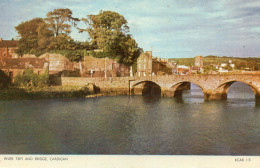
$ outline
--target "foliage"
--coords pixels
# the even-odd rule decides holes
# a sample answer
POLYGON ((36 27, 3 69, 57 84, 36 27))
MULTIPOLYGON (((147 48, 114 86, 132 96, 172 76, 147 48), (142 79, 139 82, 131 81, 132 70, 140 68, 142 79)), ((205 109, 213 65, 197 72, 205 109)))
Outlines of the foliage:
POLYGON ((40 24, 44 23, 44 20, 41 18, 34 18, 34 19, 20 23, 19 25, 15 27, 16 31, 17 31, 21 38, 36 37, 38 36, 38 32, 37 30, 40 24))
POLYGON ((128 34, 129 30, 126 19, 121 15, 115 12, 111 11, 100 11, 99 15, 88 15, 88 18, 83 18, 83 20, 87 25, 87 29, 80 29, 80 31, 87 31, 91 39, 92 45, 97 47, 99 49, 103 50, 104 54, 96 53, 98 54, 92 54, 97 57, 107 57, 115 59, 122 63, 129 65, 133 64, 142 51, 138 46, 135 40, 128 34))
POLYGON ((48 47, 47 46, 47 50, 74 50, 78 47, 77 46, 72 38, 66 35, 60 35, 58 36, 53 38, 48 47))
POLYGON ((25 69, 24 73, 22 74, 18 74, 14 79, 14 83, 16 86, 31 87, 41 87, 45 86, 49 84, 49 74, 48 70, 45 70, 44 74, 39 75, 33 72, 33 69, 25 69))
MULTIPOLYGON (((19 55, 28 54, 34 54, 38 56, 51 50, 75 50, 87 48, 91 48, 88 42, 77 42, 72 39, 69 35, 71 28, 70 23, 76 26, 76 22, 80 20, 72 17, 72 12, 68 9, 56 9, 47 13, 47 18, 44 19, 40 18, 36 18, 29 21, 23 22, 17 26, 16 25, 16 29, 20 37, 18 49, 16 51, 19 55)), ((80 59, 77 53, 70 60, 78 61, 80 59)))
POLYGON ((69 60, 77 62, 81 60, 85 54, 86 50, 91 51, 92 49, 91 55, 99 58, 106 57, 114 59, 127 65, 131 65, 135 63, 138 56, 141 54, 142 50, 129 33, 129 28, 126 19, 121 15, 112 11, 102 11, 97 15, 88 15, 88 17, 82 19, 88 26, 84 29, 77 28, 82 32, 84 31, 88 32, 91 42, 86 41, 82 42, 76 41, 70 37, 70 34, 72 26, 77 27, 77 23, 81 20, 77 18, 72 17, 72 10, 60 8, 52 11, 48 12, 45 19, 37 18, 19 24, 16 28, 17 31, 20 36, 19 43, 19 47, 16 52, 20 55, 27 54, 34 54, 38 56, 45 53, 50 53, 53 51, 59 51, 58 54, 65 51, 65 55, 69 60), (103 52, 94 52, 95 49, 99 49, 103 52))
POLYGON ((208 73, 212 71, 217 71, 218 70, 215 66, 211 65, 207 65, 203 67, 203 71, 204 73, 208 73))
POLYGON ((49 27, 49 31, 50 29, 53 33, 55 37, 60 36, 58 35, 64 34, 68 35, 71 31, 71 26, 70 24, 76 25, 76 23, 80 20, 77 18, 72 17, 72 12, 70 9, 66 8, 67 9, 60 8, 58 9, 54 9, 54 10, 47 13, 47 18, 45 18, 45 20, 49 27))
POLYGON ((60 54, 64 56, 68 59, 73 62, 78 62, 82 60, 86 54, 86 50, 51 50, 47 52, 49 53, 53 53, 60 54))
POLYGON ((109 11, 99 11, 101 12, 97 15, 88 15, 88 18, 83 18, 83 21, 88 24, 88 26, 85 30, 81 28, 81 31, 86 31, 88 32, 93 44, 96 44, 99 49, 105 49, 117 41, 122 35, 127 33, 129 29, 127 25, 127 22, 123 16, 115 12, 109 11))
MULTIPOLYGON (((222 63, 227 63, 229 66, 229 60, 231 60, 234 65, 235 63, 235 69, 240 70, 245 70, 243 69, 248 68, 251 70, 259 70, 260 68, 260 58, 249 58, 232 57, 222 56, 224 57, 210 55, 208 56, 203 57, 203 64, 207 69, 207 66, 218 66, 222 63)), ((194 64, 195 58, 175 58, 169 60, 175 60, 177 64, 181 65, 194 66, 194 64)), ((227 68, 230 70, 233 68, 228 66, 227 68)))
POLYGON ((170 61, 174 60, 178 65, 183 65, 190 66, 190 67, 194 66, 195 58, 177 58, 176 59, 172 59, 168 60, 170 61))
POLYGON ((82 60, 84 56, 85 52, 84 50, 78 50, 72 51, 70 50, 68 51, 64 54, 66 57, 67 58, 71 61, 74 62, 78 62, 82 60))
POLYGON ((32 51, 38 49, 38 44, 39 38, 38 33, 39 35, 39 27, 42 26, 41 31, 44 31, 46 34, 48 31, 46 27, 44 29, 44 25, 46 25, 43 19, 41 18, 34 18, 34 19, 24 22, 21 23, 17 26, 15 28, 18 33, 20 37, 19 43, 18 47, 20 47, 16 51, 19 55, 23 55, 24 54, 34 52, 32 51))

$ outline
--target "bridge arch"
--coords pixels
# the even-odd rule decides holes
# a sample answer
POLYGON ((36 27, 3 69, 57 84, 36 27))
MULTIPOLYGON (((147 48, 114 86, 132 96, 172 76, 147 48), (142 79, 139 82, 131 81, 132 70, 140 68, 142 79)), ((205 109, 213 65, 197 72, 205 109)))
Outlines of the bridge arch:
POLYGON ((138 81, 132 84, 131 89, 130 91, 131 95, 157 95, 155 96, 161 95, 162 90, 160 85, 157 83, 153 81, 147 80, 141 80, 143 81, 138 81))
POLYGON ((184 90, 188 90, 190 89, 190 85, 193 84, 197 85, 202 91, 204 96, 205 94, 205 90, 201 85, 196 82, 185 80, 186 81, 181 81, 174 84, 169 87, 168 90, 169 92, 167 93, 171 95, 167 95, 170 96, 177 97, 182 95, 182 91, 184 90))
POLYGON ((250 82, 239 80, 228 80, 230 81, 226 81, 217 86, 217 88, 213 91, 216 92, 221 93, 223 98, 226 99, 227 99, 227 95, 230 88, 233 83, 238 82, 248 85, 252 90, 254 93, 256 97, 258 93, 257 91, 257 87, 252 84, 252 82, 250 82))

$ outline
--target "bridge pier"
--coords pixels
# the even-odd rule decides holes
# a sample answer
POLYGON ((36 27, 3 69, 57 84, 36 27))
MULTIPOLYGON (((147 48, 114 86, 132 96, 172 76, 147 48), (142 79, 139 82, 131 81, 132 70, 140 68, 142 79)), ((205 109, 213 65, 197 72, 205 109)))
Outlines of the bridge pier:
POLYGON ((226 100, 227 98, 227 93, 225 92, 218 92, 210 91, 206 91, 204 94, 204 99, 207 100, 226 100))
POLYGON ((166 89, 163 88, 161 91, 161 96, 164 97, 174 97, 174 91, 166 89))
POLYGON ((260 93, 256 93, 255 96, 255 105, 260 107, 260 93))

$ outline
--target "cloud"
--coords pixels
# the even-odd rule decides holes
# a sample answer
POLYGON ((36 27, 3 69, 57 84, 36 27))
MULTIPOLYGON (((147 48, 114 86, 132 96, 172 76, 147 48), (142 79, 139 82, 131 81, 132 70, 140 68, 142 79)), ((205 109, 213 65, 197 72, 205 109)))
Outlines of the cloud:
MULTIPOLYGON (((10 39, 16 36, 14 27, 23 21, 29 20, 35 17, 45 17, 46 13, 56 8, 68 8, 72 10, 75 17, 82 18, 89 14, 98 14, 100 10, 108 10, 115 11, 123 15, 128 21, 130 28, 130 32, 141 47, 145 50, 149 50, 153 49, 154 53, 161 57, 191 57, 198 54, 207 55, 214 54, 240 56, 246 56, 250 55, 259 56, 260 53, 258 45, 260 41, 259 32, 260 34, 260 0, 221 0, 217 1, 201 0, 187 0, 183 1, 175 0, 131 0, 77 0, 73 1, 69 0, 65 0, 61 1, 57 0, 36 0, 28 0, 24 1, 18 0, 0 0, 0 20, 0 36, 6 39, 10 39), (246 45, 246 49, 240 47, 246 45)), ((87 39, 87 35, 78 34, 77 30, 73 30, 72 34, 73 38, 83 41, 87 39)))

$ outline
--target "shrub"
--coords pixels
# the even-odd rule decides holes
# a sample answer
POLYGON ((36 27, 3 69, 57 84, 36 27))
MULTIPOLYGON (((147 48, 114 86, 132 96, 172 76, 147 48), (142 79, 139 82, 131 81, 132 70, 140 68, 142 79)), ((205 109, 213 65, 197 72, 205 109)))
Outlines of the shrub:
POLYGON ((33 69, 29 68, 30 69, 25 69, 24 74, 18 74, 14 79, 14 83, 16 86, 33 87, 41 87, 49 85, 49 75, 48 70, 45 70, 44 74, 39 75, 33 72, 33 69))

